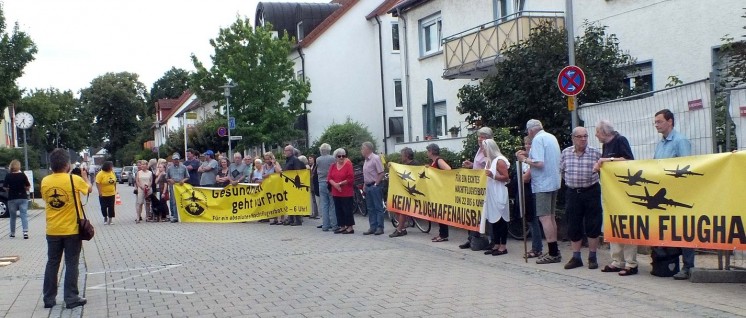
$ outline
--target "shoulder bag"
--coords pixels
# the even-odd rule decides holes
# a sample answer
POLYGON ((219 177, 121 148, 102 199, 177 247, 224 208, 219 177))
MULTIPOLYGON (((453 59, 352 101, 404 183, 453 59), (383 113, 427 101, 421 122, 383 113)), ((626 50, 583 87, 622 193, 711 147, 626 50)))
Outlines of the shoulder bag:
POLYGON ((94 228, 91 223, 86 217, 84 209, 82 212, 84 217, 81 220, 77 199, 77 195, 74 184, 72 175, 70 175, 70 179, 72 190, 72 194, 76 211, 76 217, 78 222, 79 228, 79 236, 81 240, 85 240, 89 241, 93 238, 95 233, 94 228))

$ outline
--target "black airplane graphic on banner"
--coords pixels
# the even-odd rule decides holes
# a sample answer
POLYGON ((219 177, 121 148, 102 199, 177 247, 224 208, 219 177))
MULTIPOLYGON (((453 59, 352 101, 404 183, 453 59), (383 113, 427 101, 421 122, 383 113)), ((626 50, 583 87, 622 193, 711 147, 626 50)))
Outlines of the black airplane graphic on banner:
POLYGON ((619 175, 615 174, 616 177, 620 179, 619 182, 624 183, 631 186, 639 186, 643 183, 656 184, 660 184, 654 181, 643 178, 642 175, 643 171, 641 170, 632 175, 628 168, 628 175, 619 175))
POLYGON ((416 189, 416 185, 409 186, 409 183, 407 183, 407 184, 405 187, 406 191, 411 195, 413 196, 416 195, 420 195, 424 196, 425 194, 416 189))
POLYGON ((666 188, 661 188, 655 195, 651 196, 646 186, 645 188, 645 195, 632 195, 625 192, 629 197, 637 199, 643 202, 633 202, 631 203, 646 207, 648 210, 657 209, 662 210, 666 210, 666 208, 660 206, 663 205, 673 206, 675 207, 692 208, 694 205, 689 205, 666 198, 666 188))
POLYGON ((406 171, 402 173, 397 173, 402 180, 410 180, 414 182, 415 181, 411 176, 411 171, 406 171))
POLYGON ((292 183, 295 188, 300 190, 304 189, 307 191, 311 190, 309 189, 311 188, 307 185, 302 184, 301 178, 298 174, 294 179, 289 177, 282 173, 280 174, 285 180, 285 182, 289 182, 292 183))
POLYGON ((427 177, 425 171, 423 171, 423 172, 419 174, 419 178, 422 179, 429 179, 431 178, 427 177))
POLYGON ((669 172, 671 172, 666 175, 672 176, 676 178, 686 178, 687 175, 696 176, 703 176, 703 174, 690 171, 689 172, 690 165, 687 165, 680 169, 678 164, 675 170, 664 169, 664 171, 669 172))

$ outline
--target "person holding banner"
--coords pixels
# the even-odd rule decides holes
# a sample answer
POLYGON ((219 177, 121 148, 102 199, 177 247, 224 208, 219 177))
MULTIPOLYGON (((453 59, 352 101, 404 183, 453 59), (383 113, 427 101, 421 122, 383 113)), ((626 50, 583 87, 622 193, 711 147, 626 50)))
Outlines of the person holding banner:
POLYGON ((230 169, 229 170, 228 160, 225 158, 220 158, 219 161, 219 167, 217 171, 216 180, 215 186, 220 187, 224 187, 228 186, 231 182, 230 169))
POLYGON ((368 231, 364 232, 363 235, 371 235, 369 234, 379 235, 384 234, 384 213, 382 191, 379 185, 384 174, 383 164, 379 156, 375 152, 375 146, 370 142, 364 142, 361 148, 361 152, 364 158, 363 173, 365 189, 365 195, 370 227, 368 231))
POLYGON ((569 238, 572 242, 573 256, 563 268, 572 269, 583 266, 581 255, 582 240, 584 235, 588 238, 589 251, 588 264, 589 269, 598 269, 597 252, 603 219, 601 203, 601 195, 598 172, 593 169, 601 157, 601 152, 597 149, 588 145, 588 132, 586 128, 580 126, 573 129, 572 134, 573 145, 564 149, 561 154, 560 169, 567 188, 566 193, 566 213, 569 238))
MULTIPOLYGON (((268 151, 263 154, 264 160, 263 175, 262 179, 267 179, 270 175, 274 173, 279 173, 283 171, 276 159, 273 153, 268 151)), ((283 217, 280 216, 274 219, 269 225, 283 225, 283 217)))
MULTIPOLYGON (((691 156, 691 145, 688 139, 674 129, 675 122, 674 115, 669 109, 664 109, 656 112, 654 122, 655 127, 658 133, 662 134, 662 138, 657 144, 655 150, 654 159, 660 159, 691 156)), ((691 268, 694 268, 695 256, 695 251, 691 248, 682 248, 682 257, 683 265, 679 273, 676 274, 672 277, 676 280, 689 280, 691 268)))
MULTIPOLYGON (((291 145, 289 145, 284 148, 284 155, 286 156, 286 160, 285 164, 284 171, 291 170, 301 170, 306 169, 306 165, 298 158, 299 150, 295 148, 291 145)), ((284 225, 297 226, 302 226, 302 216, 298 215, 291 215, 287 217, 284 225)))
POLYGON ((198 169, 198 172, 201 173, 200 178, 200 186, 204 186, 209 187, 214 186, 216 182, 216 177, 217 171, 219 166, 217 161, 214 158, 214 152, 211 150, 204 151, 205 159, 202 163, 198 169))
POLYGON ((355 225, 353 214, 353 197, 354 173, 351 161, 347 159, 346 152, 343 148, 339 148, 334 151, 334 155, 336 162, 330 168, 327 177, 327 182, 331 190, 331 194, 333 197, 337 220, 340 228, 333 232, 336 234, 354 234, 353 226, 355 225))
MULTIPOLYGON (((451 170, 451 168, 445 160, 440 157, 440 149, 438 145, 433 142, 426 147, 428 159, 432 160, 430 167, 437 169, 444 170, 451 170)), ((435 237, 430 241, 434 242, 443 242, 448 241, 449 234, 449 230, 448 225, 440 223, 439 226, 439 235, 435 237)))
MULTIPOLYGON (((404 236, 408 234, 406 230, 407 223, 406 221, 407 215, 399 213, 397 216, 398 222, 397 227, 393 233, 388 236, 393 238, 396 237, 404 236)), ((410 147, 406 147, 400 150, 401 160, 402 165, 418 166, 414 159, 414 152, 410 147)))
POLYGON ((496 142, 492 139, 485 139, 481 148, 488 162, 485 168, 485 174, 488 178, 487 182, 486 193, 483 208, 483 222, 487 221, 492 224, 492 241, 495 246, 484 254, 495 256, 503 255, 508 253, 506 246, 507 242, 508 226, 510 218, 507 183, 511 180, 508 171, 510 165, 507 158, 503 156, 496 142))
MULTIPOLYGON (((618 133, 614 128, 611 122, 607 120, 602 120, 597 123, 595 135, 602 145, 602 153, 600 158, 594 167, 594 171, 599 172, 604 162, 635 160, 627 138, 618 133)), ((612 263, 603 267, 602 272, 618 272, 618 275, 623 276, 634 275, 638 273, 637 252, 637 245, 617 243, 610 243, 610 250, 612 263)))
POLYGON ((180 157, 179 153, 174 153, 172 156, 172 164, 168 167, 166 176, 167 176, 168 187, 169 195, 169 204, 171 216, 171 222, 174 223, 178 221, 178 208, 176 202, 176 198, 173 187, 177 183, 182 185, 189 180, 189 173, 186 166, 180 162, 180 157))
POLYGON ((261 159, 257 158, 254 161, 254 168, 251 174, 251 175, 250 183, 260 183, 262 182, 264 173, 263 168, 263 163, 261 159))
MULTIPOLYGON (((481 127, 477 132, 477 143, 479 147, 476 154, 473 162, 468 160, 463 161, 462 164, 463 167, 469 169, 485 169, 487 164, 487 160, 482 149, 483 145, 483 141, 489 139, 493 139, 494 135, 492 129, 488 127, 481 127)), ((471 247, 472 238, 476 237, 480 237, 480 232, 470 231, 468 233, 468 239, 466 243, 459 245, 459 248, 463 249, 467 249, 471 247)), ((494 242, 489 246, 488 250, 491 250, 494 242)))
POLYGON ((532 191, 535 195, 536 213, 542 225, 547 242, 549 252, 538 258, 536 264, 560 263, 561 259, 557 241, 557 229, 555 211, 557 192, 560 187, 560 151, 559 144, 555 136, 543 130, 542 122, 531 118, 526 125, 527 134, 532 138, 532 145, 530 152, 522 151, 517 152, 518 159, 531 167, 531 177, 532 191))
POLYGON ((247 166, 243 162, 242 156, 240 152, 233 153, 234 162, 230 164, 229 169, 230 184, 235 186, 240 182, 242 182, 245 177, 246 170, 247 166))

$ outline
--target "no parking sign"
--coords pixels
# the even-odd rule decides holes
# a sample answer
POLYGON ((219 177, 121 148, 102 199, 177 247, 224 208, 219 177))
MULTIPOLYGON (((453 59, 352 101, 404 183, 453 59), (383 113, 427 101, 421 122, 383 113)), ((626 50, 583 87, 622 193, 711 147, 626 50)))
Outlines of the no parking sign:
POLYGON ((561 92, 565 95, 570 96, 574 96, 580 93, 583 89, 586 83, 586 78, 584 72, 578 66, 571 65, 562 69, 558 76, 557 81, 558 86, 561 92))

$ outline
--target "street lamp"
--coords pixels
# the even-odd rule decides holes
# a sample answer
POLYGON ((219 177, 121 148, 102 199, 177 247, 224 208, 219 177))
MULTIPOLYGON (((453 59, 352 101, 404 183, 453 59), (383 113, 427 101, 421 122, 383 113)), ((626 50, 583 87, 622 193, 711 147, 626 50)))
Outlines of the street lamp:
POLYGON ((75 118, 72 118, 74 119, 71 119, 60 122, 55 123, 54 125, 56 129, 55 128, 56 136, 56 148, 60 148, 59 147, 60 132, 64 130, 64 126, 63 128, 60 128, 58 127, 65 123, 77 121, 79 119, 75 118))
POLYGON ((219 87, 224 89, 224 95, 226 99, 226 115, 228 123, 227 131, 228 133, 228 142, 229 150, 228 155, 229 161, 232 157, 232 143, 231 138, 230 115, 230 108, 229 99, 231 96, 231 89, 238 85, 232 83, 232 81, 228 81, 225 85, 219 87))

